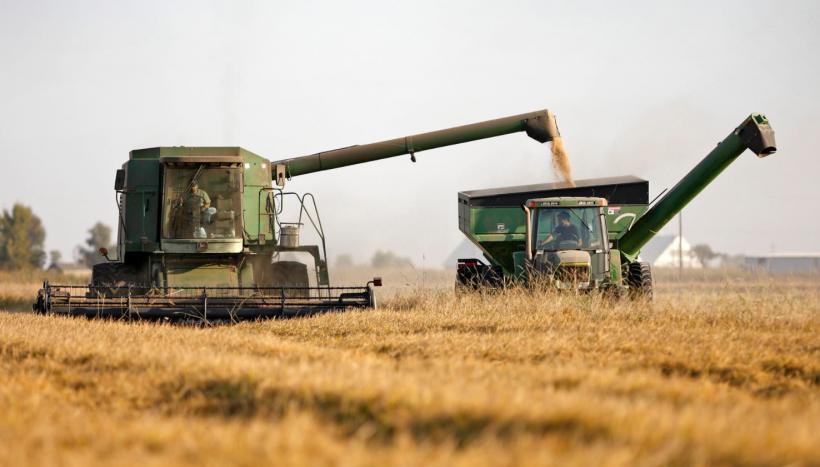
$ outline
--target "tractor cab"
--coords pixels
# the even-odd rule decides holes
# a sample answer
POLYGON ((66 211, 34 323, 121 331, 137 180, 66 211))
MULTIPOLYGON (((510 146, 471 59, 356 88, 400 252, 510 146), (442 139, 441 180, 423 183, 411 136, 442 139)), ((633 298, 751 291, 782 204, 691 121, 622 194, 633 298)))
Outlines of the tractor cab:
POLYGON ((529 267, 540 280, 548 281, 558 288, 596 288, 609 279, 610 273, 609 244, 606 225, 606 208, 608 204, 606 199, 594 197, 553 197, 547 198, 530 199, 524 205, 527 216, 527 237, 526 250, 529 267))

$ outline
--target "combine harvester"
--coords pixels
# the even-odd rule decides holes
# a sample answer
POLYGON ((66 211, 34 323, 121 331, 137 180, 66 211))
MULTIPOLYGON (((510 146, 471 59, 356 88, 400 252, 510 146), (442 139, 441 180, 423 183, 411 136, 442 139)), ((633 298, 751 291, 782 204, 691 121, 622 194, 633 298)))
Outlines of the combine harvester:
POLYGON ((578 181, 574 186, 564 183, 521 186, 460 192, 458 196, 459 229, 483 252, 488 264, 476 258, 458 259, 456 288, 461 291, 498 289, 510 284, 578 290, 605 290, 614 294, 652 298, 652 276, 649 264, 639 260, 640 249, 747 148, 762 158, 776 152, 774 133, 764 115, 752 113, 660 200, 649 208, 648 181, 632 176, 578 181))
POLYGON ((99 252, 110 261, 93 266, 90 286, 44 284, 33 307, 36 312, 113 318, 231 320, 302 315, 325 311, 375 307, 374 287, 382 284, 378 277, 361 287, 330 286, 323 229, 314 196, 283 191, 285 181, 291 177, 408 154, 415 163, 415 152, 519 132, 543 143, 559 137, 553 114, 546 110, 530 113, 364 145, 360 145, 272 162, 240 147, 159 147, 131 151, 129 159, 116 174, 114 185, 119 209, 118 257, 110 260, 104 248, 99 252), (320 245, 300 245, 301 226, 309 225, 318 236, 320 245), (286 202, 297 217, 288 221, 282 218, 286 202))

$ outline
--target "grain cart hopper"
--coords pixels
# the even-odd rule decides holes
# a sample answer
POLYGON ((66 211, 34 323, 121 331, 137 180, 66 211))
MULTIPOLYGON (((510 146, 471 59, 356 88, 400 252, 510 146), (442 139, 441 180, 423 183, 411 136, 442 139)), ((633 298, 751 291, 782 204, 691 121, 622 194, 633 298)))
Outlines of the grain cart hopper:
POLYGON ((115 183, 120 220, 116 258, 94 266, 90 286, 57 285, 45 283, 34 305, 34 311, 92 316, 184 319, 245 319, 306 314, 320 311, 374 307, 374 286, 381 285, 378 279, 357 287, 331 287, 327 265, 324 234, 314 196, 283 191, 285 181, 291 177, 408 154, 414 162, 416 152, 523 131, 542 144, 559 136, 553 115, 545 110, 473 124, 272 162, 240 147, 160 147, 130 151, 130 158, 116 174, 115 183), (315 230, 320 245, 302 245, 299 240, 302 225, 315 230), (295 219, 283 219, 285 205, 298 214, 295 219))
POLYGON ((640 250, 649 240, 747 148, 762 158, 776 152, 774 133, 764 115, 752 114, 746 119, 654 205, 649 206, 648 181, 632 176, 577 181, 575 187, 560 183, 459 192, 458 198, 459 228, 483 253, 488 263, 475 258, 459 259, 456 282, 457 290, 496 289, 511 283, 581 290, 607 289, 617 294, 628 292, 633 296, 652 296, 652 277, 649 264, 639 260, 640 250))

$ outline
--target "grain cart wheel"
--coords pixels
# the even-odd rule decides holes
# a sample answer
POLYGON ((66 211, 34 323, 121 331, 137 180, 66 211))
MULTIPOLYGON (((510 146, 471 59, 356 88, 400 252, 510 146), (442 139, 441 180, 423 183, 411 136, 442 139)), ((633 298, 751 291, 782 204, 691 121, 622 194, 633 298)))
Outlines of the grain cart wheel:
POLYGON ((488 292, 499 291, 504 288, 504 277, 501 267, 486 264, 474 258, 467 259, 459 259, 456 272, 455 290, 457 294, 461 294, 473 292, 488 292))
POLYGON ((629 264, 626 278, 629 289, 629 297, 635 299, 647 299, 651 300, 653 297, 653 282, 650 263, 637 261, 629 264))
POLYGON ((463 282, 463 279, 457 276, 455 280, 455 284, 454 288, 456 296, 463 296, 475 291, 475 288, 471 287, 467 283, 463 282))

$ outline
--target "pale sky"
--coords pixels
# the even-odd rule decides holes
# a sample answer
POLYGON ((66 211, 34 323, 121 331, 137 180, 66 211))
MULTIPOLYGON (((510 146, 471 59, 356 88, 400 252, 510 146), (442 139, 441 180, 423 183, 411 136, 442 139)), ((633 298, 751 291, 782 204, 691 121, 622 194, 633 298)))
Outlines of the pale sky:
MULTIPOLYGON (((820 1, 555 2, 414 1, 410 2, 18 1, 0 1, 0 209, 19 201, 31 206, 47 228, 47 249, 60 249, 67 258, 97 220, 116 226, 113 177, 132 149, 165 145, 238 145, 274 160, 546 108, 555 112, 577 179, 633 174, 650 180, 651 197, 672 186, 752 111, 767 114, 777 135, 779 153, 762 160, 747 151, 685 210, 685 235, 692 244, 707 243, 720 253, 819 251, 820 223, 817 216, 820 131, 820 1)), ((519 134, 420 153, 416 165, 404 157, 292 179, 287 188, 316 194, 327 236, 330 260, 345 252, 364 262, 378 249, 390 249, 429 267, 437 267, 463 238, 457 227, 457 191, 555 181, 545 147, 519 134)))

